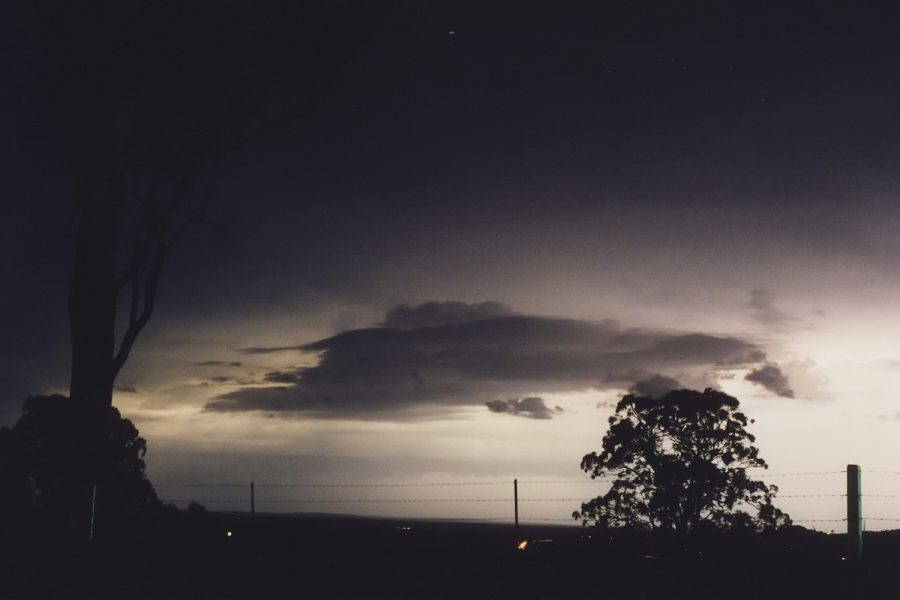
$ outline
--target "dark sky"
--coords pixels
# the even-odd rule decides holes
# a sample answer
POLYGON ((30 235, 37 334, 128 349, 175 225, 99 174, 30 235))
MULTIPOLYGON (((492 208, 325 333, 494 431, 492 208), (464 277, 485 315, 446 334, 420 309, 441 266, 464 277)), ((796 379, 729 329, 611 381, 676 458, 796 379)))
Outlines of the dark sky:
MULTIPOLYGON (((897 432, 896 373, 900 348, 889 339, 900 294, 896 163, 900 150, 900 21, 889 3, 539 3, 486 7, 482 3, 348 3, 340 5, 352 26, 330 30, 330 44, 297 43, 298 62, 314 62, 337 41, 347 57, 315 91, 294 131, 244 147, 203 179, 217 226, 197 228, 181 243, 164 276, 158 310, 118 383, 129 390, 115 400, 166 458, 150 467, 166 475, 236 440, 271 435, 270 457, 302 453, 321 477, 341 477, 355 451, 388 435, 380 428, 405 427, 403 451, 386 442, 385 457, 420 455, 419 475, 457 449, 457 441, 434 446, 425 438, 458 422, 477 423, 478 445, 519 422, 551 446, 574 439, 556 461, 511 443, 497 460, 550 474, 573 470, 600 432, 617 393, 675 385, 714 386, 739 395, 769 419, 760 436, 770 444, 771 463, 806 466, 791 451, 798 422, 820 422, 820 432, 803 440, 825 460, 841 462, 888 445, 897 432), (856 428, 836 447, 831 436, 849 422, 856 428), (210 435, 205 446, 188 434, 194 427, 210 435), (591 423, 593 434, 568 419, 591 423)), ((51 132, 32 115, 35 99, 20 85, 3 86, 0 157, 4 164, 0 360, 3 423, 12 422, 26 394, 66 389, 69 362, 66 299, 73 235, 70 185, 51 132)), ((483 473, 465 451, 445 471, 483 473)), ((20 83, 24 63, 6 59, 7 80, 20 83)), ((249 442, 234 446, 238 460, 264 452, 249 442)), ((7 27, 14 47, 28 36, 7 27)))

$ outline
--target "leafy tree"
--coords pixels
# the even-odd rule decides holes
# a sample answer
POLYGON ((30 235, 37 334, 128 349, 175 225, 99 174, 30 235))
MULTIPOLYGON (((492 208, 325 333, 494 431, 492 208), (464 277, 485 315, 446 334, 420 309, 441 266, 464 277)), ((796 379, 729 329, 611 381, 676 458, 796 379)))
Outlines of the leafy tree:
POLYGON ((47 161, 63 166, 71 192, 71 213, 74 219, 72 275, 68 301, 72 359, 69 396, 30 397, 16 426, 0 429, 0 506, 4 516, 29 515, 15 524, 22 537, 86 539, 93 493, 96 485, 96 533, 100 539, 130 539, 159 502, 144 472, 145 443, 132 423, 111 406, 114 382, 155 310, 161 274, 178 239, 192 223, 207 219, 206 203, 216 171, 238 151, 267 138, 292 138, 362 37, 339 3, 320 1, 264 0, 260 3, 241 0, 101 0, 85 3, 62 0, 12 0, 0 9, 5 26, 4 46, 15 61, 0 61, 5 81, 28 112, 27 133, 46 142, 47 161))
POLYGON ((132 538, 139 534, 145 518, 161 505, 144 471, 146 443, 132 423, 112 407, 96 412, 87 413, 63 395, 28 397, 23 407, 23 415, 13 427, 0 429, 0 477, 4 482, 0 497, 4 517, 19 519, 24 515, 30 516, 36 538, 87 538, 92 501, 96 504, 94 529, 97 539, 132 538))
POLYGON ((239 150, 273 136, 291 138, 362 38, 338 2, 269 0, 258 2, 238 0, 103 0, 81 3, 64 0, 12 0, 0 8, 4 29, 4 49, 17 60, 0 61, 4 81, 26 111, 26 133, 46 142, 47 162, 61 165, 71 192, 71 213, 74 219, 72 275, 68 301, 72 359, 69 396, 30 397, 16 426, 0 429, 0 507, 5 515, 30 515, 14 525, 20 533, 85 539, 93 488, 96 495, 98 533, 127 538, 159 501, 144 473, 146 444, 132 423, 111 406, 114 381, 154 312, 161 273, 177 240, 191 224, 208 217, 205 207, 214 173, 239 150))
POLYGON ((581 511, 573 514, 574 518, 605 527, 624 527, 671 532, 683 538, 703 527, 760 530, 790 525, 790 518, 771 503, 778 488, 750 478, 747 468, 768 468, 754 444, 756 438, 745 430, 750 420, 738 410, 739 400, 721 392, 707 388, 704 392, 677 389, 658 399, 633 395, 623 396, 609 422, 610 427, 603 440, 602 451, 585 455, 580 466, 592 477, 613 477, 612 486, 607 493, 582 504, 581 511))

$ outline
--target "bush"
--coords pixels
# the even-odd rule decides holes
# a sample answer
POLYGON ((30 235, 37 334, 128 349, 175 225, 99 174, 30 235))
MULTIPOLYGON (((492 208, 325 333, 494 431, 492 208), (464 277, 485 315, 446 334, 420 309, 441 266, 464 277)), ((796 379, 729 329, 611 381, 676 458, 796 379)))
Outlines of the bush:
POLYGON ((91 534, 98 540, 112 542, 141 537, 150 515, 159 509, 160 503, 151 484, 145 475, 146 442, 130 420, 123 418, 115 407, 88 410, 63 395, 28 397, 23 406, 23 414, 14 427, 0 430, 0 479, 3 483, 0 499, 5 521, 18 522, 16 529, 20 535, 32 535, 43 541, 88 539, 91 534))

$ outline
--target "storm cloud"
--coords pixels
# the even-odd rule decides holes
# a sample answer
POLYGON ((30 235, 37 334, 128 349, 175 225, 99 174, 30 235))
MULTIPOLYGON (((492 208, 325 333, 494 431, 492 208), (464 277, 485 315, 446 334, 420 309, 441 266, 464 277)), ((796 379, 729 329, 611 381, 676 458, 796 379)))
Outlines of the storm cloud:
MULTIPOLYGON (((241 389, 218 397, 206 405, 207 410, 224 411, 268 410, 305 412, 320 416, 355 416, 410 412, 435 414, 462 406, 487 405, 497 412, 496 398, 529 398, 540 392, 562 392, 592 389, 646 389, 651 392, 679 382, 665 372, 703 371, 712 372, 767 364, 764 349, 746 339, 695 332, 662 331, 624 327, 614 320, 594 321, 518 314, 501 304, 426 303, 417 307, 398 307, 389 312, 383 326, 347 331, 331 337, 296 346, 244 349, 252 354, 293 351, 319 356, 316 366, 268 372, 265 381, 276 386, 241 389), (624 382, 621 373, 635 374, 624 382)), ((507 403, 504 413, 517 407, 507 403)))
POLYGON ((636 382, 629 390, 629 392, 638 395, 651 398, 658 398, 673 390, 682 389, 684 386, 675 378, 657 374, 651 376, 636 382))
POLYGON ((788 398, 794 398, 794 392, 791 388, 788 378, 776 364, 767 364, 759 368, 753 370, 745 376, 745 380, 758 384, 770 391, 780 396, 788 398))
POLYGON ((770 291, 763 289, 753 289, 750 293, 750 299, 747 305, 752 315, 758 322, 771 327, 781 327, 799 324, 799 320, 791 315, 776 307, 773 295, 770 291))
POLYGON ((498 413, 504 413, 534 419, 552 419, 554 415, 563 412, 562 408, 558 406, 551 408, 546 405, 543 398, 531 396, 519 399, 493 400, 485 403, 487 407, 491 412, 498 413))
POLYGON ((383 321, 383 327, 407 329, 455 324, 476 321, 493 318, 511 316, 514 312, 504 304, 496 302, 469 303, 454 301, 435 302, 431 301, 416 306, 400 305, 390 310, 383 321))
POLYGON ((193 366, 206 367, 210 367, 214 366, 221 367, 241 367, 243 363, 235 361, 209 360, 198 362, 193 363, 193 366))

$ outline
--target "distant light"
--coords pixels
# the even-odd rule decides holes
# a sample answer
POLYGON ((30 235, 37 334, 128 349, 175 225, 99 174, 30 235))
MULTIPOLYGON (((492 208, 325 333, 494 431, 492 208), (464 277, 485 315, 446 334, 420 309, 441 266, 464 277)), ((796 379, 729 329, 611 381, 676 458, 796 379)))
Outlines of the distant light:
POLYGON ((456 35, 456 31, 454 30, 449 30, 448 33, 449 36, 454 36, 456 35))
POLYGON ((232 531, 228 530, 226 533, 226 537, 232 537, 233 534, 232 531))
POLYGON ((527 548, 528 542, 527 540, 524 540, 517 545, 518 550, 523 551, 527 548))

